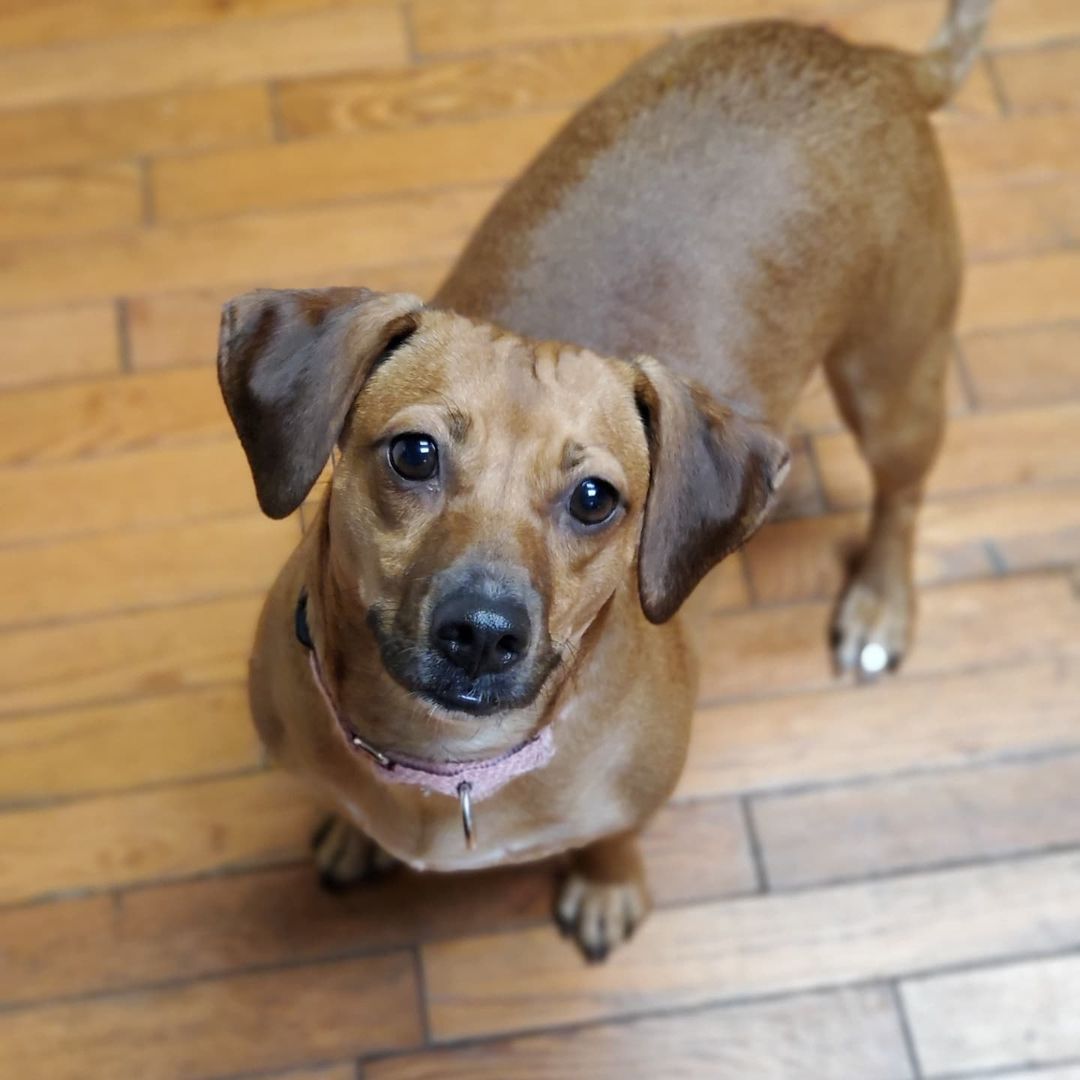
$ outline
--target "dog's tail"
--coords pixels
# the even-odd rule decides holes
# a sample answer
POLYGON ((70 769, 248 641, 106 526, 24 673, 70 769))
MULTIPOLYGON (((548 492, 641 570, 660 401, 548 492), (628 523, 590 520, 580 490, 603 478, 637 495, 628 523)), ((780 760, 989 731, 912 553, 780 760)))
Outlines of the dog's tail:
POLYGON ((994 0, 949 0, 947 16, 925 53, 916 60, 915 72, 916 84, 928 108, 932 110, 944 105, 959 88, 977 56, 979 44, 989 19, 994 0))

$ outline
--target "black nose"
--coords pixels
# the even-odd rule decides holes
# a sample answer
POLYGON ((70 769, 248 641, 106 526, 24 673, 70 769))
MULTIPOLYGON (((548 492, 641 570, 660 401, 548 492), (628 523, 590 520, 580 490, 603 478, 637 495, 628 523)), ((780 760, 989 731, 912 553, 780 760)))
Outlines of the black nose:
POLYGON ((506 670, 520 661, 528 650, 531 628, 527 612, 519 602, 511 599, 494 600, 468 590, 454 593, 440 602, 433 613, 431 627, 432 642, 441 654, 472 677, 506 670))

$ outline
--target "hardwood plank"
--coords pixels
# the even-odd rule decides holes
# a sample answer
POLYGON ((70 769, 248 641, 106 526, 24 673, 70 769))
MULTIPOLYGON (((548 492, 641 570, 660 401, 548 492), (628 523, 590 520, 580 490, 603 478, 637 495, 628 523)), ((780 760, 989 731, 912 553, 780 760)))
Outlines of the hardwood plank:
POLYGON ((1075 75, 1080 59, 1080 44, 1067 42, 1048 46, 1041 49, 1005 51, 996 54, 993 59, 994 67, 1011 110, 1019 113, 1041 111, 1080 109, 1080 84, 1075 75))
MULTIPOLYGON (((1080 405, 1068 401, 1057 406, 992 413, 980 413, 949 419, 943 450, 930 475, 927 490, 933 495, 971 491, 982 488, 1079 479, 1080 471, 1080 405)), ((837 509, 867 506, 871 497, 870 477, 847 432, 816 436, 815 451, 828 504, 837 509)))
POLYGON ((0 387, 7 388, 52 379, 97 375, 118 372, 120 352, 116 312, 113 303, 104 302, 76 307, 0 314, 0 338, 4 343, 4 362, 0 369, 0 387))
POLYGON ((1080 199, 1077 182, 1071 178, 1055 178, 1006 187, 960 191, 956 202, 965 251, 969 259, 999 258, 1053 250, 1074 245, 1080 236, 1080 199))
POLYGON ((333 6, 321 12, 289 17, 230 19, 217 25, 132 34, 72 44, 62 49, 47 47, 12 50, 0 57, 0 105, 6 108, 177 91, 198 85, 221 86, 281 77, 330 72, 359 66, 397 66, 407 58, 403 24, 397 5, 386 2, 344 7, 333 6))
MULTIPOLYGON (((1064 576, 1037 575, 970 582, 922 590, 914 647, 906 659, 904 671, 914 674, 946 672, 1037 659, 1074 649, 1080 638, 1080 610, 1064 576), (988 626, 995 627, 992 636, 985 633, 988 626)), ((732 697, 762 697, 772 693, 827 687, 835 684, 826 649, 826 632, 830 603, 813 603, 730 612, 692 621, 695 643, 703 658, 700 699, 709 703, 732 697)))
POLYGON ((916 680, 902 678, 870 687, 849 687, 704 708, 695 717, 689 760, 677 791, 678 797, 702 798, 751 791, 761 792, 885 776, 907 770, 985 765, 1014 757, 1075 749, 1080 744, 1075 721, 1075 696, 1080 687, 1076 658, 1065 660, 1035 658, 1023 664, 916 680))
POLYGON ((437 122, 473 120, 488 116, 578 104, 609 83, 642 54, 665 40, 661 33, 624 37, 560 41, 543 45, 415 64, 389 71, 370 71, 284 82, 278 89, 281 122, 286 135, 294 138, 328 134, 405 128, 437 122))
MULTIPOLYGON (((213 363, 216 357, 217 329, 222 304, 230 298, 255 286, 253 281, 220 287, 153 294, 134 298, 126 303, 128 341, 133 367, 138 370, 213 363)), ((272 285, 314 287, 324 284, 362 283, 378 290, 412 292, 424 297, 432 295, 447 270, 446 260, 431 261, 362 269, 349 268, 300 276, 290 274, 272 285)))
POLYGON ((1080 372, 1074 358, 1080 355, 1080 323, 1067 323, 1046 327, 1025 328, 996 334, 977 334, 965 339, 963 346, 965 363, 973 384, 976 399, 980 407, 998 408, 1019 405, 1050 404, 1080 398, 1080 372))
POLYGON ((1004 0, 995 9, 994 16, 988 29, 987 42, 988 47, 1031 45, 1080 35, 1080 9, 1070 0, 1004 0))
MULTIPOLYGON (((305 851, 295 852, 300 861, 288 867, 144 887, 124 892, 115 905, 96 895, 0 910, 0 940, 5 941, 5 963, 0 968, 0 1003, 41 1001, 55 996, 120 990, 173 980, 216 976, 236 969, 332 959, 366 950, 403 947, 417 941, 478 933, 496 926, 506 929, 537 924, 549 925, 555 868, 549 863, 474 874, 418 875, 403 871, 344 894, 329 894, 320 887, 305 851)), ((664 807, 646 834, 643 850, 656 901, 666 904, 717 898, 753 888, 741 816, 732 802, 717 800, 664 807), (700 865, 707 837, 712 860, 709 866, 700 865)), ((314 821, 315 812, 299 791, 293 801, 297 816, 314 821)))
POLYGON ((1080 990, 1080 959, 1072 955, 906 982, 902 988, 921 1060, 929 1075, 1045 1064, 1080 1056, 1080 1031, 1075 1006, 1080 990))
POLYGON ((167 526, 122 533, 112 532, 28 547, 0 549, 0 579, 9 583, 5 590, 8 607, 0 616, 0 626, 17 626, 42 620, 70 618, 246 593, 267 588, 299 539, 298 521, 274 522, 254 514, 231 518, 167 526))
POLYGON ((257 511, 252 478, 238 439, 226 439, 176 447, 166 447, 0 471, 0 504, 10 508, 0 520, 0 544, 59 538, 66 535, 154 525, 257 511))
POLYGON ((66 385, 32 387, 0 395, 0 465, 21 465, 68 461, 87 455, 137 450, 227 437, 232 430, 214 371, 206 369, 119 376, 66 385))
POLYGON ((152 167, 153 199, 158 221, 169 222, 279 209, 407 191, 503 182, 516 174, 564 123, 568 113, 558 110, 385 132, 373 132, 261 145, 158 160, 152 167))
POLYGON ((234 976, 218 981, 144 991, 140 994, 13 1012, 0 1016, 0 1035, 8 1065, 16 1076, 29 1080, 80 1080, 88 1076, 132 1076, 194 1080, 256 1069, 287 1067, 310 1061, 418 1045, 423 1040, 413 962, 407 952, 320 966, 317 970, 297 969, 234 976))
POLYGON ((642 838, 642 851, 646 865, 650 892, 656 904, 665 905, 705 900, 755 891, 757 882, 741 809, 735 800, 721 798, 667 805, 652 820, 642 838))
POLYGON ((1080 318, 1080 256, 1073 251, 974 264, 968 268, 959 321, 960 332, 969 333, 978 330, 1015 328, 1022 325, 1080 318))
POLYGON ((58 237, 75 237, 137 224, 143 218, 140 169, 135 165, 122 163, 85 166, 75 170, 0 178, 0 242, 58 237))
MULTIPOLYGON (((1071 521, 1062 524, 1056 529, 1002 537, 994 542, 996 554, 1007 571, 1013 573, 1043 567, 1080 567, 1080 527, 1071 521)), ((1071 516, 1075 508, 1071 507, 1066 510, 1071 516)))
POLYGON ((947 124, 939 127, 939 137, 950 177, 957 186, 1038 180, 1050 175, 1075 172, 1080 166, 1080 113, 1057 115, 1036 115, 991 119, 962 124, 947 124))
POLYGON ((499 1042, 386 1059, 365 1066, 366 1080, 503 1080, 508 1076, 545 1080, 560 1080, 569 1075, 604 1080, 619 1078, 690 1080, 694 1077, 753 1077, 757 1080, 804 1080, 810 1067, 816 1080, 899 1080, 910 1075, 896 1013, 888 994, 878 987, 802 996, 774 1002, 737 1006, 619 1024, 598 1025, 557 1034, 528 1036, 499 1042))
POLYGON ((0 638, 5 664, 0 666, 0 699, 4 713, 62 707, 244 680, 257 615, 264 599, 261 590, 247 596, 133 612, 82 621, 2 632, 0 638))
MULTIPOLYGON (((919 584, 933 584, 989 575, 997 568, 986 548, 992 542, 1000 559, 1006 549, 1014 553, 1014 560, 1005 560, 1012 570, 1052 568, 1080 561, 1080 485, 1066 484, 1017 488, 930 500, 920 511, 915 571, 919 584)), ((866 534, 868 514, 856 511, 766 525, 743 551, 757 599, 766 603, 789 603, 834 596, 844 583, 847 563, 860 549, 866 534)))
POLYGON ((121 790, 141 785, 202 777, 258 766, 260 756, 249 715, 246 689, 239 685, 121 703, 78 708, 40 715, 10 717, 0 723, 0 803, 121 790))
POLYGON ((405 260, 421 262, 453 258, 497 194, 497 188, 481 188, 395 196, 351 205, 325 207, 272 214, 250 215, 220 221, 162 226, 93 239, 48 245, 12 245, 0 270, 0 288, 11 307, 208 286, 231 282, 291 280, 296 283, 344 265, 360 268, 393 266, 405 260))
POLYGON ((953 862, 1012 856, 1053 847, 1075 846, 1080 840, 1080 756, 1074 754, 1046 761, 1010 763, 990 767, 882 780, 870 784, 760 797, 753 802, 753 814, 771 887, 785 888, 929 867, 953 862))
POLYGON ((209 780, 139 792, 104 795, 82 801, 0 814, 0 902, 11 903, 74 890, 99 889, 293 860, 305 853, 315 816, 298 781, 275 771, 236 778, 209 780))
POLYGON ((605 965, 585 967, 573 948, 546 928, 485 935, 427 945, 422 949, 432 1034, 439 1041, 631 1015, 652 1008, 668 1009, 903 975, 943 966, 1073 947, 1080 942, 1080 855, 1068 854, 787 894, 776 894, 655 912, 636 937, 633 948, 617 951, 605 965))
MULTIPOLYGON (((835 596, 846 579, 847 567, 861 549, 866 535, 868 514, 846 513, 776 522, 766 525, 743 551, 757 598, 762 603, 792 603, 835 596)), ((986 576, 995 570, 981 538, 948 536, 944 541, 925 525, 924 518, 916 553, 915 580, 920 585, 935 584, 986 576)), ((949 504, 948 508, 956 517, 950 524, 972 525, 962 514, 964 505, 949 504)))
MULTIPOLYGON (((80 165, 145 155, 190 151, 268 139, 271 134, 269 102, 265 86, 245 85, 209 89, 189 89, 173 93, 103 102, 75 102, 0 112, 0 144, 5 148, 1 164, 4 170, 36 170, 80 165)), ((94 5, 79 3, 80 9, 93 10, 94 5)), ((153 10, 152 5, 141 5, 143 10, 153 10)))
MULTIPOLYGON (((877 27, 855 22, 850 9, 857 6, 842 0, 644 0, 620 3, 615 0, 556 0, 539 6, 523 0, 459 0, 451 6, 439 0, 415 0, 410 8, 417 47, 422 54, 453 53, 548 39, 622 33, 639 33, 705 25, 743 19, 785 16, 829 23, 845 33, 852 29, 878 38, 892 36, 898 18, 892 12, 913 6, 910 0, 880 3, 866 13, 868 17, 877 13, 877 27)), ((919 42, 923 41, 935 24, 928 4, 923 4, 924 11, 916 10, 919 42)))
POLYGON ((142 3, 138 0, 96 0, 91 4, 75 0, 8 0, 0 16, 0 45, 5 47, 52 44, 98 38, 110 38, 145 30, 169 30, 204 25, 212 25, 259 16, 311 13, 334 5, 335 0, 230 0, 229 4, 214 0, 158 0, 153 4, 142 3))

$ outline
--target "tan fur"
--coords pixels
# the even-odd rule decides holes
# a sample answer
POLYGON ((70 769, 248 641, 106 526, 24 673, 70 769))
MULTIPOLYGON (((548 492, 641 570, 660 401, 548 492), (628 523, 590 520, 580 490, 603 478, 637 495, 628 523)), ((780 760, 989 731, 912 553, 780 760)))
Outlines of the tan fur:
MULTIPOLYGON (((301 408, 326 427, 339 399, 350 405, 328 498, 270 594, 259 628, 251 670, 252 711, 266 744, 341 815, 393 856, 419 868, 455 870, 579 851, 559 904, 559 916, 593 958, 630 934, 648 904, 633 836, 672 790, 684 761, 696 682, 694 662, 673 612, 709 565, 756 528, 786 467, 778 439, 809 373, 822 365, 875 476, 875 514, 865 554, 836 610, 836 660, 842 670, 857 670, 862 645, 878 642, 897 663, 910 638, 914 602, 910 571, 916 509, 942 433, 944 374, 960 280, 960 257, 947 183, 926 112, 952 88, 974 45, 962 1, 949 15, 962 43, 946 34, 928 59, 847 44, 824 31, 770 22, 702 32, 666 46, 647 57, 578 114, 494 208, 429 308, 405 298, 306 294, 232 309, 223 338, 223 384, 238 426, 259 435, 266 398, 236 387, 237 357, 270 356, 263 385, 280 398, 270 445, 248 448, 263 498, 287 513, 298 486, 274 480, 282 457, 301 480, 321 464, 315 444, 298 464, 287 441, 288 418, 301 408), (432 576, 478 553, 521 576, 540 597, 552 667, 530 704, 492 716, 470 717, 427 705, 387 674, 378 643, 387 626, 412 634, 430 615, 432 576), (478 759, 505 751, 547 724, 555 724, 556 756, 546 768, 516 780, 479 808, 480 844, 466 850, 455 800, 383 782, 351 748, 317 694, 291 623, 300 590, 307 590, 311 631, 338 705, 367 739, 387 751, 443 760, 478 759), (446 447, 452 475, 438 495, 404 494, 388 481, 379 448, 391 432, 425 431, 446 447), (556 508, 570 476, 593 474, 609 478, 625 496, 625 514, 596 538, 571 537, 556 508), (296 341, 309 359, 290 370, 284 343, 296 341), (408 335, 385 363, 378 351, 404 334, 408 335)), ((331 847, 359 867, 365 849, 336 830, 331 847)))

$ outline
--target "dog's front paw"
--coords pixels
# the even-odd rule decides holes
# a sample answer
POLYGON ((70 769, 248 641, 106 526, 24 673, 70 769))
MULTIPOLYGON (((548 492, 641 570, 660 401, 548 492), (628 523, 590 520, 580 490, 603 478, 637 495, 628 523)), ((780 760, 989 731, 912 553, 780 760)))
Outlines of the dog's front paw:
POLYGON ((335 815, 326 819, 318 829, 312 839, 312 850, 320 882, 328 890, 339 891, 356 884, 383 876, 397 867, 399 863, 356 827, 342 818, 335 815))
POLYGON ((914 602, 912 589, 905 581, 886 588, 880 588, 862 581, 856 577, 842 594, 835 612, 831 628, 831 640, 835 668, 838 674, 854 674, 861 680, 873 679, 887 671, 896 671, 903 659, 911 638, 914 602))
POLYGON ((563 882, 557 898, 555 914, 557 924, 564 935, 573 938, 590 964, 605 960, 612 949, 629 939, 648 913, 651 904, 643 882, 635 880, 624 882, 600 882, 590 880, 575 869, 563 882))

